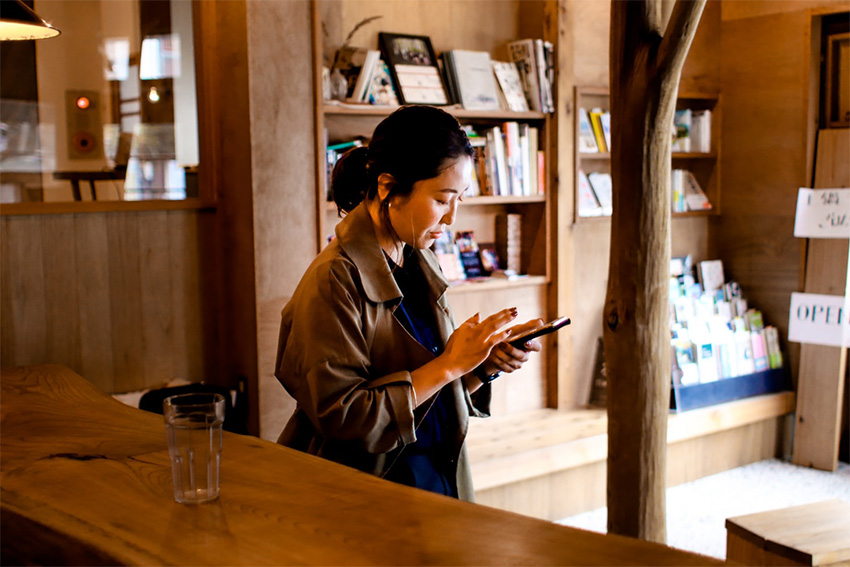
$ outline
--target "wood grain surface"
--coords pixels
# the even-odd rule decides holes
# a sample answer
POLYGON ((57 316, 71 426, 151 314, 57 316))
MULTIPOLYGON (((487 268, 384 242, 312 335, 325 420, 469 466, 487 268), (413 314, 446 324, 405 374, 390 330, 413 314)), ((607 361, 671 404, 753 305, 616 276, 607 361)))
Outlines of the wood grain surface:
POLYGON ((2 562, 55 564, 282 565, 417 565, 429 564, 476 565, 512 564, 535 565, 677 565, 717 564, 717 560, 634 539, 591 533, 448 498, 398 485, 255 438, 225 433, 220 500, 211 504, 191 506, 174 503, 162 417, 120 404, 69 369, 54 364, 3 370, 1 381, 2 464, 0 471, 3 520, 2 562))

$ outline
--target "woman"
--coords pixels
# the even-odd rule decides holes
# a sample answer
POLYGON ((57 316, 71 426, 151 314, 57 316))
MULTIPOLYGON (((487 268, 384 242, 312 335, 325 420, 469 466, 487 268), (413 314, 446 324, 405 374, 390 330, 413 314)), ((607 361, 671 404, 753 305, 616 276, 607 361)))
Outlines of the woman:
MULTIPOLYGON (((280 436, 280 443, 405 484, 471 501, 473 493, 463 445, 470 415, 488 416, 491 380, 503 372, 516 371, 528 358, 528 353, 502 342, 511 334, 543 324, 539 319, 508 329, 502 328, 517 316, 516 308, 504 309, 480 321, 478 314, 454 329, 445 294, 448 285, 430 248, 434 241, 454 221, 458 202, 471 181, 472 150, 465 133, 451 115, 434 107, 412 106, 397 110, 378 125, 368 146, 348 151, 333 170, 332 193, 339 209, 348 213, 336 228, 336 237, 311 264, 283 311, 275 376, 298 403, 296 411, 280 436)), ((537 341, 528 341, 527 350, 540 351, 537 341)))

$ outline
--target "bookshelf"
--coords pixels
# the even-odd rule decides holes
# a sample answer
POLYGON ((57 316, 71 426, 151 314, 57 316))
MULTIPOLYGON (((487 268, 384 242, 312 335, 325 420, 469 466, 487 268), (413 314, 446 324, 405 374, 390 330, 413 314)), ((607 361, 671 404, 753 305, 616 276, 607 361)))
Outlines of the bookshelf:
MULTIPOLYGON (((720 134, 721 114, 720 96, 715 94, 690 92, 680 92, 677 102, 677 110, 689 109, 693 111, 707 110, 711 112, 710 146, 706 152, 671 152, 672 169, 682 169, 692 172, 713 207, 708 210, 677 212, 671 212, 672 216, 679 218, 719 215, 721 207, 720 172, 721 138, 720 134)), ((611 215, 589 216, 580 216, 579 205, 580 170, 587 174, 596 173, 611 174, 610 162, 611 155, 608 151, 580 152, 580 137, 579 110, 597 108, 607 111, 609 107, 609 93, 607 89, 598 87, 577 86, 575 90, 575 142, 574 147, 575 157, 575 222, 597 222, 604 219, 609 219, 611 215)))
MULTIPOLYGON (((520 1, 484 0, 474 3, 437 3, 424 0, 413 0, 403 3, 313 0, 314 77, 317 226, 319 249, 323 248, 340 220, 333 202, 328 201, 326 147, 335 143, 360 138, 366 143, 374 128, 395 108, 325 101, 322 97, 322 66, 328 64, 350 30, 366 18, 378 15, 382 17, 358 31, 351 42, 354 46, 376 48, 378 32, 395 32, 428 36, 437 52, 455 49, 488 51, 494 60, 507 61, 507 42, 526 37, 544 37, 542 20, 519 9, 520 1)), ((451 286, 448 293, 455 320, 459 323, 477 312, 485 315, 507 306, 517 306, 522 321, 538 317, 549 320, 556 317, 555 245, 553 196, 556 191, 551 157, 556 153, 551 116, 540 112, 485 111, 464 109, 456 105, 441 107, 461 122, 479 131, 508 122, 524 123, 538 130, 539 148, 546 153, 544 193, 525 196, 486 196, 464 197, 451 231, 473 231, 478 243, 494 242, 496 237, 496 217, 507 214, 521 214, 521 277, 509 279, 495 278, 457 283, 451 286)), ((551 393, 557 390, 556 347, 554 338, 544 343, 544 351, 508 379, 495 383, 492 409, 495 414, 509 414, 554 406, 551 393)))

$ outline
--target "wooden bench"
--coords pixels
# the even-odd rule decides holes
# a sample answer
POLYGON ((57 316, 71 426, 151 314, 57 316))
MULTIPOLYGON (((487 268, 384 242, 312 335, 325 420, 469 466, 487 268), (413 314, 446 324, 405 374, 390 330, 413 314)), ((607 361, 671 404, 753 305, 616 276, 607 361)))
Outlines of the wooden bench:
POLYGON ((813 566, 850 564, 850 504, 839 500, 819 502, 730 518, 726 520, 727 536, 727 562, 748 565, 800 565, 813 566))
MULTIPOLYGON (((481 504, 550 520, 556 520, 606 505, 607 415, 605 409, 579 409, 571 411, 542 409, 523 413, 471 421, 467 444, 477 500, 481 504)), ((668 486, 692 481, 704 476, 780 455, 784 417, 794 411, 795 397, 790 391, 739 400, 671 415, 668 421, 668 486)))

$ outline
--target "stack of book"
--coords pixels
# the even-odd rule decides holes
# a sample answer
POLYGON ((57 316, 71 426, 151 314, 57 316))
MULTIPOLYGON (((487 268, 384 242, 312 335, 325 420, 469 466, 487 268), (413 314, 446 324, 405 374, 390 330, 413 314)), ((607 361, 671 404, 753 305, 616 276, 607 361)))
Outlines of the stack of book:
POLYGON ((445 231, 435 243, 434 249, 443 272, 448 281, 454 283, 485 278, 503 271, 501 267, 494 243, 477 243, 473 231, 458 231, 454 237, 450 231, 445 231))
POLYGON ((589 111, 584 108, 580 108, 578 113, 579 127, 579 152, 584 153, 611 152, 611 147, 610 112, 599 108, 593 108, 589 111))
POLYGON ((502 266, 506 272, 514 274, 521 274, 521 215, 517 214, 501 214, 496 216, 495 224, 496 244, 496 252, 498 256, 502 261, 502 266))
POLYGON ((711 151, 711 110, 680 109, 675 112, 672 133, 672 142, 671 151, 679 153, 707 153, 711 151))
POLYGON ((507 46, 510 59, 517 67, 528 105, 531 110, 547 113, 554 112, 554 103, 552 86, 554 82, 554 47, 552 43, 541 39, 524 39, 509 42, 507 46))
POLYGON ((685 386, 751 374, 774 368, 781 368, 783 364, 777 328, 764 324, 762 312, 749 307, 737 282, 724 280, 723 267, 721 260, 702 261, 695 267, 688 256, 671 260, 670 297, 674 380, 685 386), (699 282, 694 275, 694 268, 698 268, 699 282))
POLYGON ((578 213, 580 217, 603 216, 611 216, 613 207, 612 204, 612 179, 610 174, 602 172, 593 172, 587 175, 581 168, 578 173, 579 177, 578 198, 578 213))
POLYGON ((672 212, 702 211, 709 210, 713 207, 707 197, 693 173, 687 170, 679 169, 674 169, 671 173, 671 204, 672 212))
POLYGON ((475 131, 470 126, 466 128, 475 153, 474 182, 468 193, 469 196, 485 195, 494 196, 529 196, 545 193, 545 154, 539 147, 539 132, 537 128, 524 123, 508 121, 481 131, 475 131))

